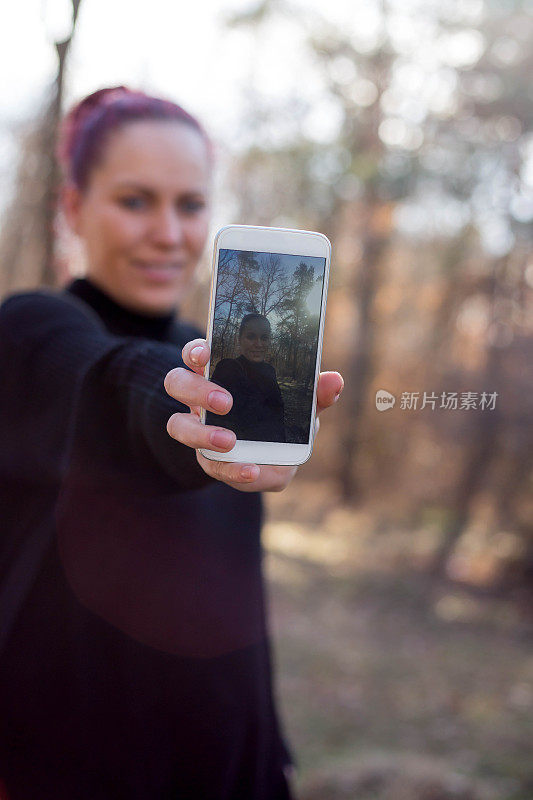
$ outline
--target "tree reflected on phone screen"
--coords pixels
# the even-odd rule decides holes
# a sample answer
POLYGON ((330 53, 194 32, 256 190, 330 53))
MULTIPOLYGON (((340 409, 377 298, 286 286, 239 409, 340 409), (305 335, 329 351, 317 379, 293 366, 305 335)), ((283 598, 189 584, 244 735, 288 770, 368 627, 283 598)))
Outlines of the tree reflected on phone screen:
POLYGON ((231 411, 222 418, 209 412, 205 415, 207 423, 226 427, 234 431, 238 439, 252 441, 284 442, 306 444, 309 438, 321 304, 325 264, 325 258, 238 250, 221 249, 219 253, 212 342, 211 380, 230 391, 234 401, 231 411))

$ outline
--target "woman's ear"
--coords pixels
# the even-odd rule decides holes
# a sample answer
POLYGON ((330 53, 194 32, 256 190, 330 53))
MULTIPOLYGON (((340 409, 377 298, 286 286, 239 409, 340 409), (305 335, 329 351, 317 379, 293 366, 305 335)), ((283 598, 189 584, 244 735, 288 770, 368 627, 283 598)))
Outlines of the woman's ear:
POLYGON ((80 212, 82 199, 80 190, 71 182, 63 185, 60 190, 59 200, 62 211, 69 227, 75 234, 80 235, 80 212))

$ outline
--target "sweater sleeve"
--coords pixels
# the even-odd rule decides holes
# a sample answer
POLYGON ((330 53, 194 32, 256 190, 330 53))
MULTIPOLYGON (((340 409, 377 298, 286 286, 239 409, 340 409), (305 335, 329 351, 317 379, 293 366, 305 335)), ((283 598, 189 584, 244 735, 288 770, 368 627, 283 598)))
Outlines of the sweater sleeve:
MULTIPOLYGON (((28 390, 38 396, 41 391, 46 399, 57 398, 56 410, 65 409, 65 396, 70 399, 70 431, 87 442, 86 456, 96 452, 91 442, 99 442, 98 456, 104 461, 115 448, 124 464, 134 463, 140 468, 140 459, 144 459, 144 466, 165 476, 181 489, 199 488, 212 481, 203 471, 197 462, 195 450, 173 440, 166 431, 166 424, 172 413, 188 411, 187 407, 167 396, 163 383, 166 372, 177 366, 184 366, 179 350, 172 345, 143 339, 121 338, 110 335, 92 309, 76 299, 42 291, 10 296, 0 308, 0 345, 6 358, 1 360, 22 374, 21 405, 28 390), (105 443, 104 438, 117 440, 105 443)), ((54 408, 42 414, 42 421, 54 418, 54 408)), ((28 418, 29 428, 38 423, 28 418)))

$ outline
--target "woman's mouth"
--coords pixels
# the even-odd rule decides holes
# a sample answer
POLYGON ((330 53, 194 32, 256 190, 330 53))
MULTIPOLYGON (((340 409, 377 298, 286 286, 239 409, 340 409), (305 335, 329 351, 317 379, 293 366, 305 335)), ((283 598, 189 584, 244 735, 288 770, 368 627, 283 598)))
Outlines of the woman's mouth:
POLYGON ((165 283, 174 281, 178 273, 183 270, 183 264, 179 262, 152 262, 135 260, 131 262, 133 266, 141 271, 151 281, 159 283, 165 283))

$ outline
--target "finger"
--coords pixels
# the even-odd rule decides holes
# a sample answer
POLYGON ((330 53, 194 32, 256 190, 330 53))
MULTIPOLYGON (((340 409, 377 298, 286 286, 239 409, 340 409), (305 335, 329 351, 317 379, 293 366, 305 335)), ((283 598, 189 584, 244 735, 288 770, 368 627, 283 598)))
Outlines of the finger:
POLYGON ((230 464, 226 462, 215 462, 205 458, 197 451, 197 458, 204 471, 213 477, 240 491, 247 492, 257 492, 261 491, 278 492, 283 490, 293 478, 297 471, 297 467, 288 467, 242 464, 230 464), (247 468, 252 467, 258 471, 247 477, 240 474, 240 468, 247 468))
POLYGON ((184 363, 191 369, 197 373, 203 375, 204 368, 208 361, 210 356, 210 349, 205 339, 198 338, 189 342, 183 347, 182 356, 184 363))
POLYGON ((196 415, 184 413, 176 413, 169 418, 167 425, 167 431, 172 438, 192 448, 204 448, 221 452, 227 452, 234 447, 236 440, 235 432, 226 429, 203 425, 196 415))
POLYGON ((257 465, 251 464, 215 461, 207 458, 197 451, 197 457, 198 461, 204 470, 209 476, 235 487, 240 488, 249 485, 252 491, 258 491, 252 486, 258 479, 261 473, 261 468, 257 465))
POLYGON ((324 372, 320 374, 317 386, 317 413, 318 413, 337 402, 344 388, 344 382, 342 376, 337 372, 324 372))
POLYGON ((279 492, 285 489, 296 473, 298 468, 297 466, 284 466, 264 465, 260 467, 260 473, 257 479, 249 484, 243 484, 239 485, 230 483, 231 486, 245 492, 260 491, 279 492))
POLYGON ((166 374, 164 383, 165 389, 170 396, 190 407, 199 406, 218 414, 226 414, 230 409, 233 402, 231 394, 218 385, 184 368, 178 367, 166 374))

